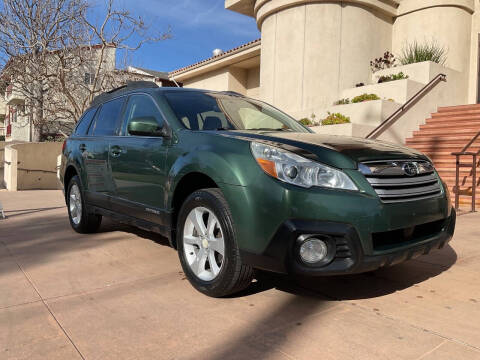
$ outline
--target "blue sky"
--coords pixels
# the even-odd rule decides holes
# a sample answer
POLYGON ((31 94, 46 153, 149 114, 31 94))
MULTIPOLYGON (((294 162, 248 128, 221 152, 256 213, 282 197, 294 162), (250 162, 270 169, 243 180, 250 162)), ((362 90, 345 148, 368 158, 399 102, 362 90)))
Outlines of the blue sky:
MULTIPOLYGON (((130 57, 133 65, 160 71, 171 71, 210 57, 213 49, 218 48, 226 50, 261 37, 254 19, 225 9, 223 0, 117 0, 116 4, 121 8, 126 9, 137 15, 142 16, 154 31, 161 32, 171 27, 172 38, 155 44, 147 44, 130 57)), ((98 5, 93 9, 100 17, 103 0, 96 0, 98 5)))

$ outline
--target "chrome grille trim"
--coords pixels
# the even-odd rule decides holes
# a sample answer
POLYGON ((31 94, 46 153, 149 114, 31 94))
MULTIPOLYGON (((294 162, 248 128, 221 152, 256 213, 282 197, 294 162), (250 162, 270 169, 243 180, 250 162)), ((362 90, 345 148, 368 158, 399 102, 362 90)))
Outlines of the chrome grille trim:
POLYGON ((415 176, 403 174, 403 170, 405 163, 411 162, 416 164, 431 166, 429 162, 425 161, 411 160, 389 160, 385 161, 365 162, 361 164, 360 169, 383 203, 394 203, 426 199, 438 196, 442 194, 442 190, 440 182, 433 169, 429 172, 423 172, 415 176), (378 168, 379 163, 381 163, 382 169, 381 173, 375 173, 370 170, 369 163, 374 169, 378 168))

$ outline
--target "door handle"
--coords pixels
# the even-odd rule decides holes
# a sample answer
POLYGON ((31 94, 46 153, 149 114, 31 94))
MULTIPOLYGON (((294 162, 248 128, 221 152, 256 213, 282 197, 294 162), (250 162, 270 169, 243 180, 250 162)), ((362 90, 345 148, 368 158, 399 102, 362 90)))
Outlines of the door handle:
POLYGON ((112 146, 110 150, 110 154, 114 157, 118 157, 122 154, 123 150, 118 146, 112 146))
POLYGON ((79 147, 80 152, 84 153, 82 152, 86 151, 86 146, 85 144, 81 144, 79 147))

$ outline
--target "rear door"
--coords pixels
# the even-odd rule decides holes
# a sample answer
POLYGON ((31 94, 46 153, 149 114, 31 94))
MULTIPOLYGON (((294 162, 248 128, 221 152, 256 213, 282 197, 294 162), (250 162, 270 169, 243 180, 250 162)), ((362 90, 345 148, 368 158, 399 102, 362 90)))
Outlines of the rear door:
POLYGON ((115 189, 114 199, 113 199, 115 210, 123 213, 161 225, 165 225, 165 214, 164 197, 166 177, 165 163, 169 141, 159 136, 143 136, 130 134, 128 130, 130 122, 135 119, 144 118, 154 118, 158 123, 159 128, 165 126, 165 120, 159 108, 153 98, 146 94, 134 94, 129 97, 124 113, 122 129, 119 137, 111 138, 109 158, 115 189))
POLYGON ((88 191, 88 186, 86 164, 87 161, 91 155, 94 146, 93 141, 94 141, 93 137, 89 135, 89 128, 97 112, 98 108, 92 108, 86 111, 79 121, 76 127, 73 135, 70 139, 71 143, 72 155, 71 157, 75 159, 75 163, 80 171, 79 174, 85 191, 88 191))
POLYGON ((89 132, 92 136, 93 141, 91 146, 88 150, 88 156, 85 157, 85 167, 87 175, 88 190, 86 197, 88 202, 94 205, 108 209, 111 209, 110 195, 115 192, 114 184, 108 162, 109 158, 109 141, 118 134, 121 120, 121 116, 125 100, 125 97, 121 97, 104 103, 98 111, 93 122, 90 126, 89 132))

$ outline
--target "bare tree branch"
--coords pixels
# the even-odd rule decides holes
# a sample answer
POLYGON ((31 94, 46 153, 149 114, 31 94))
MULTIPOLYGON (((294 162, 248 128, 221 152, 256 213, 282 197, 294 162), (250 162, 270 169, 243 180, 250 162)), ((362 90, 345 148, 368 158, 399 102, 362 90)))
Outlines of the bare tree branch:
POLYGON ((123 69, 116 69, 116 51, 122 51, 126 57, 146 44, 167 40, 170 36, 170 28, 162 33, 153 32, 142 18, 134 15, 129 11, 116 8, 114 0, 108 0, 103 18, 99 22, 92 21, 91 13, 93 9, 88 0, 0 0, 0 61, 4 63, 0 79, 0 89, 19 92, 24 99, 24 105, 19 106, 22 116, 30 120, 35 130, 34 140, 38 140, 44 133, 63 130, 61 124, 71 127, 86 109, 94 97, 100 93, 122 85, 128 80, 146 79, 142 75, 129 73, 123 69))

